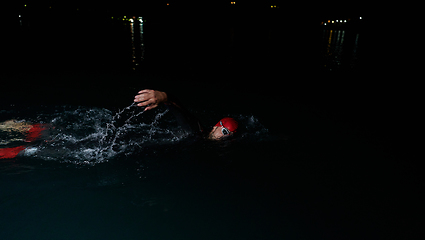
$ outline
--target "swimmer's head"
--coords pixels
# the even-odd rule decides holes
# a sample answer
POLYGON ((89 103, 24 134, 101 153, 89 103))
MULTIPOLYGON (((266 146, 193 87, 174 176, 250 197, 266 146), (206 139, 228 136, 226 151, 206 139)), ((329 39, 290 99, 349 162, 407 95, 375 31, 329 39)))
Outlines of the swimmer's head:
POLYGON ((224 117, 226 118, 221 119, 213 128, 209 135, 209 139, 213 140, 217 140, 225 138, 233 135, 236 131, 238 127, 238 123, 235 119, 228 117, 224 117))

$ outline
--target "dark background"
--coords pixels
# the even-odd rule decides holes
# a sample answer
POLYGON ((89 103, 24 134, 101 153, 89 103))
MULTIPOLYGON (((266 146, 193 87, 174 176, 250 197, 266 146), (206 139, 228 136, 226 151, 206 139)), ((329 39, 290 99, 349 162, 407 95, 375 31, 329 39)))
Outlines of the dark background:
MULTIPOLYGON (((273 134, 312 136, 331 129, 343 137, 346 129, 355 133, 368 148, 367 153, 379 152, 376 162, 373 153, 362 159, 363 151, 349 156, 353 162, 339 165, 312 163, 307 172, 299 172, 299 180, 306 176, 303 183, 291 185, 296 199, 308 206, 305 215, 312 210, 317 218, 334 204, 326 201, 332 197, 338 203, 351 204, 362 211, 353 215, 353 224, 348 227, 349 219, 340 224, 354 234, 356 226, 370 226, 365 232, 384 233, 385 238, 409 238, 418 235, 422 221, 416 219, 423 209, 419 205, 422 199, 423 185, 419 140, 418 116, 421 109, 418 90, 410 75, 408 60, 397 49, 398 37, 403 31, 390 23, 392 19, 380 17, 381 6, 373 7, 361 2, 348 2, 330 1, 317 3, 276 1, 238 2, 233 6, 228 2, 170 1, 140 2, 75 2, 70 3, 19 1, 3 7, 2 56, 0 94, 0 106, 2 110, 16 109, 44 105, 83 105, 115 109, 128 106, 138 90, 145 88, 161 89, 177 94, 189 109, 197 111, 208 109, 254 114, 273 134), (321 22, 338 18, 354 20, 340 29, 345 31, 344 55, 340 56, 341 65, 329 68, 330 60, 324 57, 323 31, 332 29, 321 26, 321 22), (144 16, 144 59, 136 67, 131 61, 131 45, 129 25, 115 19, 124 16, 144 16), (350 65, 353 40, 359 34, 358 59, 354 66, 350 65), (358 184, 342 174, 345 168, 365 175, 358 184), (340 190, 345 180, 351 182, 347 195, 356 197, 350 202, 344 202, 340 190), (330 188, 308 184, 316 178, 330 188), (313 191, 319 203, 313 203, 307 200, 313 191), (313 175, 317 172, 329 173, 330 178, 313 175), (306 196, 297 186, 308 187, 306 196), (290 109, 294 116, 281 116, 290 109), (269 5, 277 5, 279 9, 271 9, 269 5), (341 132, 333 128, 343 125, 341 132)), ((235 167, 241 178, 266 187, 262 190, 269 193, 282 188, 297 173, 282 175, 279 169, 285 166, 289 169, 299 163, 267 162, 257 175, 253 174, 258 167, 254 161, 235 167)), ((275 158, 281 142, 270 144, 259 144, 255 158, 275 158)), ((335 151, 343 156, 361 145, 354 145, 347 149, 342 148, 335 151)), ((317 228, 324 227, 332 214, 327 213, 327 221, 312 220, 317 228)), ((324 146, 310 146, 314 151, 324 146)), ((349 207, 345 204, 342 208, 346 212, 349 207)))

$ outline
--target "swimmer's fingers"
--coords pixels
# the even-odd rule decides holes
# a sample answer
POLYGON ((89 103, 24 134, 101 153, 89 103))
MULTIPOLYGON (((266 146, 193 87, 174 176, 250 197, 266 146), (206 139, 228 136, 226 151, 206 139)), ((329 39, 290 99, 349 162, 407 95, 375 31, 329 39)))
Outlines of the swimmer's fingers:
POLYGON ((153 93, 154 91, 155 90, 145 89, 138 92, 140 94, 149 93, 153 93))
MULTIPOLYGON (((150 105, 156 105, 157 107, 158 103, 156 99, 157 98, 151 98, 149 99, 148 99, 144 101, 139 102, 137 105, 137 106, 142 107, 146 107, 150 105)), ((148 108, 147 110, 149 110, 148 108)))
POLYGON ((136 97, 134 101, 139 103, 137 105, 137 106, 142 107, 146 107, 145 110, 150 110, 157 107, 159 104, 159 102, 157 98, 153 95, 154 96, 144 96, 136 97))
POLYGON ((149 100, 149 97, 142 95, 136 95, 134 99, 134 102, 141 103, 139 102, 143 102, 149 100))
POLYGON ((144 107, 146 107, 145 110, 150 110, 157 107, 159 104, 164 103, 168 100, 167 94, 164 92, 154 90, 150 90, 146 89, 147 90, 142 90, 138 92, 139 94, 135 96, 134 102, 138 102, 137 106, 144 107))
POLYGON ((135 102, 142 102, 147 101, 154 97, 155 97, 154 92, 153 90, 141 90, 143 91, 139 91, 139 94, 135 96, 134 101, 135 102))

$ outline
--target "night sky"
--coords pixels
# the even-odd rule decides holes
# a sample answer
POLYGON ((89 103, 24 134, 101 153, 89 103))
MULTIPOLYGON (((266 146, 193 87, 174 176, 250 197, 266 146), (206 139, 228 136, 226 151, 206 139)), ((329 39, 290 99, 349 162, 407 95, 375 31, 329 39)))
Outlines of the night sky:
POLYGON ((188 13, 194 13, 198 11, 217 13, 221 11, 232 10, 241 10, 252 11, 251 14, 257 14, 262 11, 268 11, 272 6, 276 6, 279 11, 286 15, 295 16, 302 18, 315 16, 342 15, 364 15, 368 12, 372 11, 371 7, 365 4, 361 1, 332 1, 308 3, 304 1, 286 1, 280 0, 258 1, 235 1, 235 4, 231 4, 231 1, 179 1, 171 0, 149 1, 116 1, 112 2, 98 1, 71 1, 67 2, 59 1, 34 1, 28 0, 26 1, 15 1, 11 4, 7 4, 9 11, 11 7, 17 11, 21 11, 25 8, 37 11, 55 10, 64 12, 77 10, 84 11, 91 11, 99 13, 106 12, 113 13, 126 12, 130 11, 147 13, 152 12, 162 11, 166 9, 172 9, 188 13))

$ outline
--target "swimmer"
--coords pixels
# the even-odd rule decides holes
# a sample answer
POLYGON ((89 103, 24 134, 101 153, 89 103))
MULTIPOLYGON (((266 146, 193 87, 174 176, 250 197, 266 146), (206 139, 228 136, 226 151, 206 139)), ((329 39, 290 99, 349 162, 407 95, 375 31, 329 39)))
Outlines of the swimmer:
POLYGON ((226 117, 220 120, 212 129, 208 134, 204 133, 204 129, 198 120, 184 108, 182 106, 175 97, 165 92, 154 90, 145 89, 138 92, 133 101, 140 107, 145 107, 144 111, 150 110, 155 108, 162 104, 166 105, 170 111, 174 113, 179 123, 186 131, 195 135, 206 137, 207 139, 214 140, 219 140, 227 138, 235 134, 237 130, 238 126, 238 122, 232 118, 226 117))

